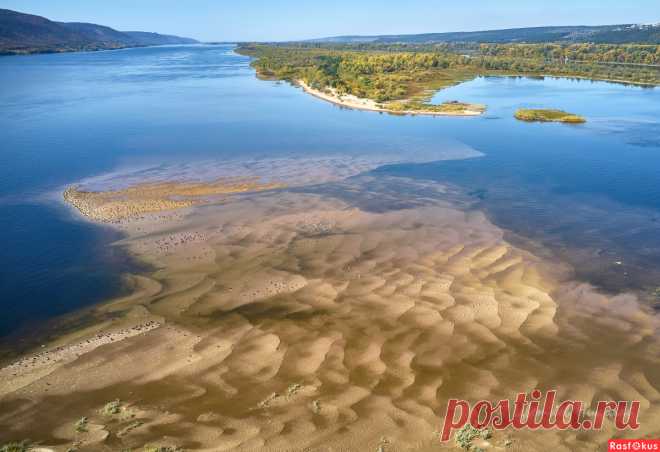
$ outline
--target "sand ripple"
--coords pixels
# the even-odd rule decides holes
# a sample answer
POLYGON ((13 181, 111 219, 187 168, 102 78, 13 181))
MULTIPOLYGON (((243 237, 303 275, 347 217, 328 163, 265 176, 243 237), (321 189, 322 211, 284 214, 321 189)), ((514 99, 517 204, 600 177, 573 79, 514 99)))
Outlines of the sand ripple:
MULTIPOLYGON (((159 292, 136 300, 165 325, 93 351, 41 379, 54 385, 48 397, 29 386, 4 395, 0 420, 0 437, 40 436, 46 443, 62 444, 57 428, 84 414, 109 432, 108 438, 95 443, 96 451, 166 441, 193 450, 435 450, 441 447, 437 435, 448 398, 497 399, 533 389, 558 389, 561 398, 577 397, 589 403, 602 399, 643 401, 643 428, 633 436, 660 434, 660 368, 657 318, 640 308, 633 295, 603 296, 587 285, 558 279, 552 266, 506 242, 502 233, 479 212, 462 211, 445 202, 425 200, 410 208, 371 210, 363 208, 359 197, 352 201, 309 193, 284 191, 243 196, 220 205, 207 206, 173 223, 135 224, 125 244, 159 269, 151 276, 161 284, 159 292), (122 399, 140 414, 130 420, 109 421, 95 414, 108 400, 122 399), (172 242, 164 253, 163 242, 179 233, 195 239, 172 242), (64 380, 77 388, 68 392, 64 380), (141 426, 126 430, 137 419, 141 426)), ((501 448, 505 438, 513 438, 516 450, 591 450, 615 433, 609 423, 600 433, 516 432, 498 433, 484 448, 501 448)))

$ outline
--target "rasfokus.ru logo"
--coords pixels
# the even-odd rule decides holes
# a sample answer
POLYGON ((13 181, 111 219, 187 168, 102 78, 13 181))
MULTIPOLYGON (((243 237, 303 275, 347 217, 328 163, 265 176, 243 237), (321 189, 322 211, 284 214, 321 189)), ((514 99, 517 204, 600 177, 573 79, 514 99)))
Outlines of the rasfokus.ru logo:
MULTIPOLYGON (((547 391, 544 396, 539 390, 534 390, 530 394, 520 393, 512 400, 505 399, 495 402, 482 400, 472 404, 464 400, 449 399, 441 436, 441 441, 449 441, 452 431, 460 429, 468 424, 477 429, 489 428, 501 430, 511 427, 515 429, 548 430, 600 430, 606 418, 611 419, 618 430, 635 430, 639 428, 638 418, 640 406, 640 401, 599 401, 594 408, 587 407, 582 401, 576 400, 557 401, 555 390, 547 391)), ((654 449, 612 449, 616 450, 656 450, 654 449)))
POLYGON ((608 442, 608 451, 660 451, 660 439, 610 439, 608 442))

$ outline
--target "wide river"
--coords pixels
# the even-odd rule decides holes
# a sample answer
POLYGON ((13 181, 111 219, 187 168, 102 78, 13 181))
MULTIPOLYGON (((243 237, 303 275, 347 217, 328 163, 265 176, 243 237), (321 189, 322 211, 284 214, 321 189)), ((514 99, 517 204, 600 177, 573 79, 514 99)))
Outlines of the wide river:
POLYGON ((480 78, 437 93, 435 102, 454 99, 487 104, 488 110, 482 118, 398 116, 342 109, 310 96, 287 84, 256 79, 248 58, 233 53, 232 46, 195 46, 160 47, 88 53, 7 57, 0 58, 0 234, 0 337, 42 327, 45 321, 122 293, 122 274, 141 269, 118 249, 108 245, 119 238, 117 232, 81 221, 61 202, 61 191, 66 185, 99 175, 189 165, 287 157, 365 157, 395 156, 400 163, 378 167, 373 173, 442 181, 458 188, 472 203, 471 208, 483 209, 495 223, 510 232, 510 240, 573 265, 578 276, 608 291, 635 290, 645 292, 652 303, 660 278, 660 91, 656 89, 568 79, 480 78), (585 125, 518 123, 511 115, 519 106, 560 108, 588 117, 585 125), (451 149, 480 156, 458 160, 432 162, 436 151, 451 149))

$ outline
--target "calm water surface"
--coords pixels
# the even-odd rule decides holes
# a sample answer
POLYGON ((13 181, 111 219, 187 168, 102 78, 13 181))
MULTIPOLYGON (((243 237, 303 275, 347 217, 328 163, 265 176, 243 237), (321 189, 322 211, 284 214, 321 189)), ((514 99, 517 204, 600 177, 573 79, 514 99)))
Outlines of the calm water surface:
POLYGON ((401 117, 342 109, 304 94, 289 85, 256 80, 247 58, 232 53, 231 46, 171 46, 103 52, 0 58, 0 129, 2 133, 0 156, 0 229, 4 241, 0 254, 0 336, 121 293, 120 274, 137 268, 118 248, 105 246, 118 238, 115 232, 79 221, 60 201, 61 187, 91 176, 129 168, 185 162, 286 156, 399 154, 413 157, 449 146, 465 146, 482 152, 484 157, 448 162, 390 165, 374 172, 450 182, 463 189, 498 223, 520 239, 531 238, 578 266, 578 274, 612 290, 653 287, 660 265, 660 91, 605 83, 559 79, 481 78, 437 93, 435 101, 456 99, 488 104, 488 113, 482 118, 401 117), (561 108, 587 116, 590 122, 582 126, 519 123, 511 115, 520 106, 561 108))

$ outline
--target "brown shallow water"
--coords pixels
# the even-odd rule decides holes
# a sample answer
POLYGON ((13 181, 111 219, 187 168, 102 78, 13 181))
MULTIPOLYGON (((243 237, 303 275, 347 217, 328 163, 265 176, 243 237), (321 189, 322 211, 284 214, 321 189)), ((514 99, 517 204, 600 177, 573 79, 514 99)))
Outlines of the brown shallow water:
POLYGON ((587 284, 570 280, 571 268, 542 259, 510 244, 482 212, 471 210, 449 186, 403 178, 358 176, 324 185, 235 195, 217 203, 185 209, 167 217, 146 215, 122 226, 128 237, 119 244, 156 269, 150 275, 135 277, 136 293, 95 308, 99 316, 110 319, 64 338, 56 345, 84 343, 79 353, 44 355, 37 365, 28 361, 20 368, 0 370, 0 442, 28 437, 56 450, 119 450, 147 445, 178 445, 190 450, 433 450, 455 448, 454 441, 441 445, 438 435, 448 398, 499 400, 536 389, 556 389, 560 399, 579 399, 592 406, 597 400, 641 400, 641 429, 617 433, 608 421, 601 432, 498 432, 480 448, 495 450, 603 450, 609 437, 660 436, 660 348, 657 319, 630 294, 603 295, 587 284), (114 414, 102 414, 105 403, 119 399, 121 408, 114 414), (88 345, 88 336, 100 332, 113 338, 88 345), (87 431, 77 432, 73 424, 84 415, 88 418, 87 431))

